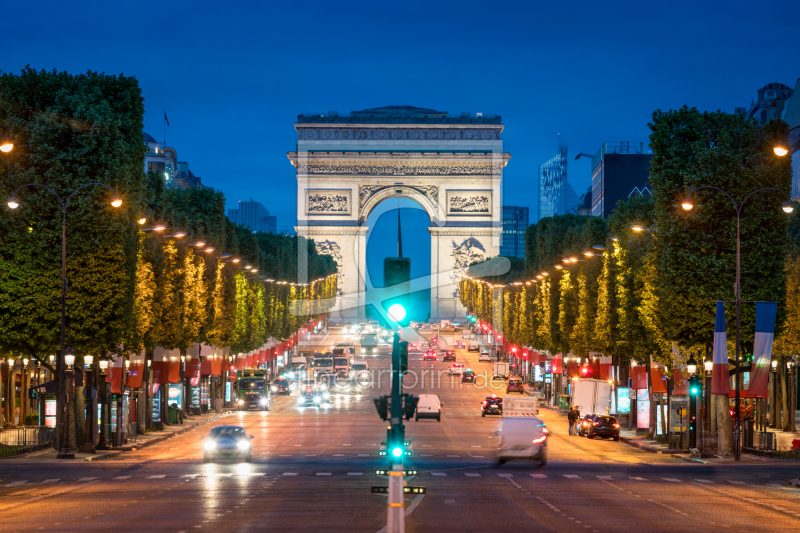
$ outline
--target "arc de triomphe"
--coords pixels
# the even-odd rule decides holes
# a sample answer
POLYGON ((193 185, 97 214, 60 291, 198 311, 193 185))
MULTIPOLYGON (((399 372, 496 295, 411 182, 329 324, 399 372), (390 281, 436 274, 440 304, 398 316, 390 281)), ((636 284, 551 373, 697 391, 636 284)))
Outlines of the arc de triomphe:
POLYGON ((501 235, 503 170, 511 155, 503 152, 501 117, 467 116, 449 117, 448 113, 406 106, 390 106, 354 112, 349 116, 329 115, 300 115, 295 126, 297 137, 296 151, 287 154, 296 171, 297 185, 298 234, 315 240, 318 252, 333 255, 339 266, 339 295, 332 316, 342 318, 363 318, 369 288, 366 281, 366 222, 371 211, 383 200, 400 197, 414 199, 427 213, 431 222, 431 320, 462 317, 466 314, 457 295, 459 275, 472 261, 498 255, 501 235))

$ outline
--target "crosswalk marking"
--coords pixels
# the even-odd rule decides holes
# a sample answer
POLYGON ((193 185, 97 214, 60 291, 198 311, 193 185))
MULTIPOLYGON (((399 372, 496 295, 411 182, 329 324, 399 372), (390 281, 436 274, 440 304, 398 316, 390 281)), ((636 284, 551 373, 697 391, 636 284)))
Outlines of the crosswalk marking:
POLYGON ((147 478, 149 479, 160 479, 166 477, 165 475, 152 475, 147 478))
POLYGON ((60 481, 60 478, 53 478, 51 479, 47 479, 42 482, 44 483, 54 483, 60 481))
POLYGON ((531 477, 537 479, 544 479, 548 477, 544 474, 530 474, 531 477))
POLYGON ((679 480, 674 478, 661 478, 666 481, 678 483, 682 481, 679 480))
POLYGON ((83 477, 85 478, 81 478, 78 480, 79 482, 84 481, 89 481, 97 479, 96 477, 83 477))
POLYGON ((729 483, 736 485, 744 485, 745 483, 741 481, 733 480, 729 480, 729 483))
POLYGON ((564 475, 565 478, 572 479, 579 479, 581 478, 577 475, 564 475))
POLYGON ((695 479, 696 482, 707 484, 714 484, 714 482, 709 480, 701 479, 695 479))
POLYGON ((332 475, 331 473, 327 472, 319 472, 315 474, 318 476, 328 476, 332 475))
POLYGON ((431 473, 432 476, 446 477, 448 475, 445 473, 440 473, 436 472, 438 473, 431 473))
POLYGON ((514 476, 511 474, 505 474, 501 473, 497 475, 500 477, 510 478, 514 476))
POLYGON ((481 477, 481 475, 477 473, 465 473, 465 476, 470 477, 481 477))
POLYGON ((603 476, 597 475, 596 477, 601 480, 611 480, 612 478, 612 476, 603 476))
POLYGON ((281 474, 284 476, 297 476, 298 474, 299 473, 295 473, 288 472, 281 474))
MULTIPOLYGON (((128 479, 132 476, 118 476, 113 479, 123 480, 121 479, 128 479)), ((189 476, 181 476, 184 477, 191 477, 189 476)))
POLYGON ((8 486, 18 486, 26 483, 27 481, 28 480, 24 480, 20 481, 16 481, 9 484, 8 486))
POLYGON ((644 478, 638 477, 631 477, 628 479, 639 481, 648 481, 644 478))
POLYGON ((461 457, 458 455, 447 455, 447 457, 461 457))
POLYGON ((346 475, 351 476, 359 476, 363 475, 363 472, 350 472, 346 475))
POLYGON ((342 457, 345 455, 343 454, 333 454, 334 457, 342 457))
MULTIPOLYGON (((189 477, 193 478, 198 476, 201 474, 187 474, 189 475, 185 475, 179 476, 183 478, 189 477)), ((129 476, 120 476, 120 477, 116 479, 121 479, 131 477, 129 476)))

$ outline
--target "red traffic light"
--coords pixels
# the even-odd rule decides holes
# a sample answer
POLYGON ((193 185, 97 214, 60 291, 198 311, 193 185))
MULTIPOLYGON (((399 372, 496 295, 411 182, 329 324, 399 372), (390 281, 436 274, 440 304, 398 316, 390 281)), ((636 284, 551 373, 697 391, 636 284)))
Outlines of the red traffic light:
POLYGON ((229 371, 232 372, 234 372, 236 370, 236 366, 232 364, 229 367, 229 371))

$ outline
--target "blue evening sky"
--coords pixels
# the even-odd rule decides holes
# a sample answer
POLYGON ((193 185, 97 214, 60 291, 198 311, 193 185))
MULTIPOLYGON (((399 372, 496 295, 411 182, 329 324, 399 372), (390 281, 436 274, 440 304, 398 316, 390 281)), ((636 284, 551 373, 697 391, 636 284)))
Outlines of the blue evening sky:
MULTIPOLYGON (((588 0, 499 2, 475 1, 346 1, 260 2, 256 1, 68 2, 29 0, 4 4, 0 34, 0 70, 17 73, 24 66, 82 72, 88 69, 137 76, 146 104, 145 130, 161 141, 164 107, 171 122, 166 139, 204 184, 223 190, 231 207, 247 197, 262 201, 282 226, 295 224, 296 182, 286 152, 295 149, 294 123, 298 113, 357 110, 388 105, 411 105, 458 113, 466 111, 503 116, 505 147, 513 155, 505 173, 505 204, 528 205, 536 222, 536 167, 555 153, 559 133, 569 146, 569 178, 580 195, 590 184, 589 160, 571 161, 577 152, 595 153, 605 140, 647 141, 647 123, 653 111, 687 106, 732 112, 736 106, 749 106, 759 87, 774 80, 793 86, 800 73, 797 51, 800 31, 800 1, 635 1, 597 2, 588 0)), ((424 262, 429 249, 424 217, 409 217, 407 255, 424 262)), ((394 225, 386 223, 385 239, 393 239, 394 225)))

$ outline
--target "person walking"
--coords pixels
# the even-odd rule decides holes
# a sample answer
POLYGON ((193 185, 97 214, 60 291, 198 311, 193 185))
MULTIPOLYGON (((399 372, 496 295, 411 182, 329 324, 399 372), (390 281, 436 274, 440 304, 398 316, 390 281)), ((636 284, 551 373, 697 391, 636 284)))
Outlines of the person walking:
POLYGON ((574 435, 574 431, 576 420, 576 411, 574 406, 572 406, 569 411, 568 414, 569 430, 569 434, 570 436, 574 435))

